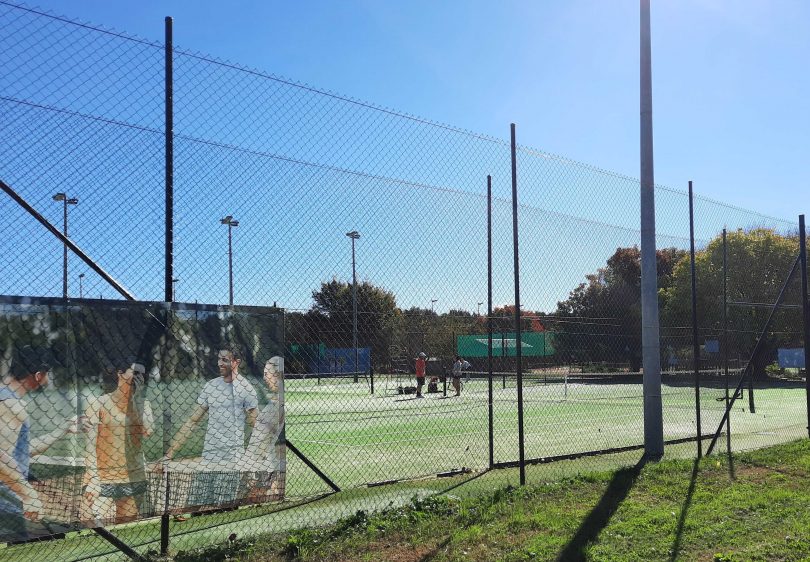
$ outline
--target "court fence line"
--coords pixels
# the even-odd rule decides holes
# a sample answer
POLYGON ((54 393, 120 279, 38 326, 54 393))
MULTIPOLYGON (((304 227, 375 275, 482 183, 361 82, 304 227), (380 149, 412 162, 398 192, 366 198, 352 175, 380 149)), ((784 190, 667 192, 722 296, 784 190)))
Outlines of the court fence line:
MULTIPOLYGON (((216 527, 261 534, 323 524, 361 510, 373 510, 457 488, 499 469, 519 468, 521 483, 532 483, 533 469, 564 475, 643 449, 638 180, 534 149, 400 112, 176 47, 171 18, 166 18, 163 42, 147 40, 0 0, 0 39, 2 132, 0 186, 10 201, 0 246, 6 260, 0 294, 0 420, 23 410, 30 422, 3 427, 0 485, 0 559, 57 555, 81 559, 108 554, 104 540, 134 559, 157 544, 161 554, 216 527)), ((656 185, 662 393, 666 446, 702 441, 726 435, 726 453, 809 437, 810 383, 804 364, 810 338, 804 217, 797 224, 695 195, 656 185)))

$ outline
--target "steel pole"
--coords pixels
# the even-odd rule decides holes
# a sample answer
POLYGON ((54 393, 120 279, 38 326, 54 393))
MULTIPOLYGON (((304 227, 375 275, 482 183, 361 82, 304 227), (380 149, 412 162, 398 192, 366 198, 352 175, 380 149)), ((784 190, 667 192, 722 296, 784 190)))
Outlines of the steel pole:
POLYGON ((512 174, 512 199, 513 221, 513 252, 515 301, 516 363, 518 414, 518 438, 520 473, 520 485, 522 486, 526 484, 525 463, 524 423, 523 406, 523 391, 520 304, 519 261, 517 182, 516 144, 515 123, 511 127, 511 152, 512 174))
MULTIPOLYGON (((164 102, 165 110, 164 136, 165 152, 165 249, 164 282, 164 299, 172 302, 173 256, 173 123, 173 21, 171 17, 165 17, 164 75, 165 88, 165 98, 164 102)), ((165 554, 162 547, 161 552, 165 554)))
MULTIPOLYGON (((723 250, 723 328, 724 368, 724 376, 725 382, 724 386, 725 392, 725 400, 726 412, 729 408, 729 374, 728 355, 729 351, 728 334, 727 295, 727 233, 725 227, 722 232, 723 250)), ((730 457, 731 451, 731 442, 730 415, 726 417, 727 451, 730 457)))
POLYGON ((808 421, 808 436, 810 436, 810 376, 808 366, 810 359, 810 303, 808 303, 808 282, 807 265, 806 242, 805 217, 803 213, 799 218, 800 252, 801 258, 802 300, 804 353, 805 369, 806 391, 806 401, 808 421))
POLYGON ((358 382, 357 371, 358 362, 357 351, 357 323, 356 290, 356 264, 355 243, 355 239, 351 238, 352 250, 352 285, 353 289, 352 296, 352 313, 353 315, 352 344, 354 352, 354 382, 358 382))
POLYGON ((494 465, 494 423, 493 400, 493 367, 492 344, 493 335, 492 324, 492 210, 492 187, 491 176, 487 175, 487 270, 488 290, 487 313, 488 349, 488 408, 489 422, 488 427, 489 437, 489 465, 491 469, 494 465))
POLYGON ((232 225, 230 220, 228 226, 228 245, 229 267, 229 305, 232 307, 234 303, 233 276, 233 266, 232 243, 232 225))
POLYGON ((693 184, 691 180, 688 183, 689 210, 690 242, 691 295, 692 313, 693 362, 694 366, 695 401, 697 441, 697 457, 702 459, 701 422, 700 393, 700 348, 698 338, 697 301, 695 260, 694 223, 693 200, 693 184))
POLYGON ((640 5, 640 191, 641 227, 641 277, 643 386, 644 404, 644 430, 645 458, 650 459, 660 459, 664 452, 661 388, 659 326, 657 283, 654 182, 651 57, 650 0, 641 0, 640 5))
MULTIPOLYGON (((164 101, 165 117, 164 129, 165 159, 165 214, 164 235, 165 239, 164 260, 164 301, 173 301, 173 181, 173 21, 171 17, 165 17, 164 24, 164 83, 165 97, 164 101)), ((164 510, 161 516, 160 531, 160 554, 165 557, 168 552, 170 535, 169 522, 169 510, 171 491, 171 476, 167 472, 166 476, 164 510)), ((165 455, 170 445, 172 432, 171 399, 171 394, 167 392, 163 415, 163 447, 165 455)))
MULTIPOLYGON (((67 277, 68 273, 68 249, 66 244, 63 244, 63 298, 67 300, 68 294, 68 281, 67 277)), ((66 193, 63 202, 63 233, 66 239, 68 236, 68 198, 66 193)))

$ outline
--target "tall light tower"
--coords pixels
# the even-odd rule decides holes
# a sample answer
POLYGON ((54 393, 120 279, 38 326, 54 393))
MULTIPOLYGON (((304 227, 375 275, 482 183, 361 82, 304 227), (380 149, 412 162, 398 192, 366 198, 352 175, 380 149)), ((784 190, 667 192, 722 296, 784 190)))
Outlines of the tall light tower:
POLYGON ((352 251, 352 267, 353 289, 353 345, 355 361, 354 368, 354 382, 358 382, 358 354, 357 331, 357 291, 356 272, 355 249, 355 241, 360 238, 360 234, 355 230, 346 233, 346 236, 351 239, 352 251))
POLYGON ((79 283, 79 289, 80 293, 79 298, 83 298, 83 279, 85 276, 84 272, 78 275, 79 283))
POLYGON ((483 301, 477 303, 477 315, 480 316, 480 307, 483 303, 483 301))
POLYGON ((659 323, 658 307, 654 186, 651 56, 650 0, 641 0, 640 5, 640 170, 641 276, 642 342, 645 456, 649 459, 659 459, 664 453, 660 360, 659 323))
POLYGON ((431 299, 431 312, 434 312, 434 306, 437 301, 437 299, 431 299))
POLYGON ((233 219, 232 215, 228 215, 220 220, 221 224, 228 225, 228 247, 229 269, 229 305, 233 306, 234 301, 233 280, 233 263, 232 240, 232 228, 239 226, 239 221, 233 219))
MULTIPOLYGON (((73 197, 69 197, 63 192, 58 192, 52 196, 52 200, 63 203, 63 234, 67 239, 68 231, 68 205, 77 205, 79 201, 78 198, 73 197)), ((67 299, 68 293, 68 281, 67 277, 68 265, 68 249, 67 244, 63 244, 63 298, 67 299)))

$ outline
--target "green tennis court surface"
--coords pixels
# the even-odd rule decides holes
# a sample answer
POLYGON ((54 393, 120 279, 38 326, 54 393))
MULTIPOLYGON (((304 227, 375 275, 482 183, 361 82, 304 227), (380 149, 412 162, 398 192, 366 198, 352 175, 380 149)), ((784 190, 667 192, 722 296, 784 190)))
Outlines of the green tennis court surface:
MULTIPOLYGON (((482 473, 489 464, 487 381, 476 377, 466 383, 460 397, 426 394, 424 399, 396 393, 397 381, 380 376, 373 396, 363 378, 357 384, 348 379, 289 379, 285 385, 287 438, 344 491, 297 507, 291 507, 330 493, 330 488, 301 461, 288 452, 286 501, 172 522, 172 549, 189 548, 225 539, 230 532, 248 534, 324 524, 361 509, 376 509, 407 503, 415 495, 433 494, 482 473), (436 474, 463 468, 473 472, 449 478, 436 478, 436 474), (367 484, 403 481, 373 488, 367 484)), ((640 379, 615 377, 603 384, 527 374, 524 392, 525 446, 527 460, 643 444, 642 387, 640 379)), ((764 446, 806 436, 806 408, 804 388, 776 385, 755 390, 756 413, 748 413, 748 399, 736 401, 731 419, 733 447, 737 450, 764 446)), ((493 447, 495 463, 517 460, 517 396, 514 378, 496 379, 493 385, 493 447)), ((84 531, 61 540, 0 549, 1 560, 83 559, 113 550, 101 539, 84 531)), ((680 439, 696 435, 695 392, 687 377, 664 377, 663 393, 665 439, 680 439)), ((162 448, 162 408, 170 394, 174 424, 179 425, 192 410, 199 382, 175 382, 150 386, 148 395, 156 414, 157 429, 146 445, 147 460, 159 459, 162 448)), ((546 478, 635 462, 640 451, 547 464, 530 469, 529 476, 546 478)), ((35 398, 30 412, 50 412, 50 416, 31 420, 36 431, 48 431, 74 408, 67 398, 50 389, 35 398)), ((703 434, 714 433, 724 411, 722 382, 713 380, 700 390, 703 434)), ((156 519, 116 528, 115 534, 143 550, 158 547, 159 529, 156 519)), ((82 458, 83 442, 75 437, 53 446, 48 455, 82 458)), ((502 469, 475 480, 452 493, 485 487, 495 479, 508 477, 514 472, 502 469)), ((189 457, 198 456, 204 431, 200 430, 181 453, 189 457)), ((32 467, 41 478, 66 468, 40 462, 32 467)), ((667 449, 694 456, 694 442, 667 449)))

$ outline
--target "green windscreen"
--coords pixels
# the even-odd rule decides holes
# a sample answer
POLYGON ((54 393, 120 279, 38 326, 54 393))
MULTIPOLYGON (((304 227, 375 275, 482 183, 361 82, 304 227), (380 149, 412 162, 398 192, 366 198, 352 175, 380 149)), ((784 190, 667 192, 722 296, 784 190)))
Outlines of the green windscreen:
MULTIPOLYGON (((529 356, 540 357, 554 355, 555 351, 553 345, 554 333, 547 332, 523 332, 520 339, 522 356, 529 356)), ((457 353, 463 357, 488 357, 488 334, 457 335, 457 353)), ((516 333, 493 333, 492 342, 492 350, 493 356, 499 356, 512 357, 516 356, 516 333)))

